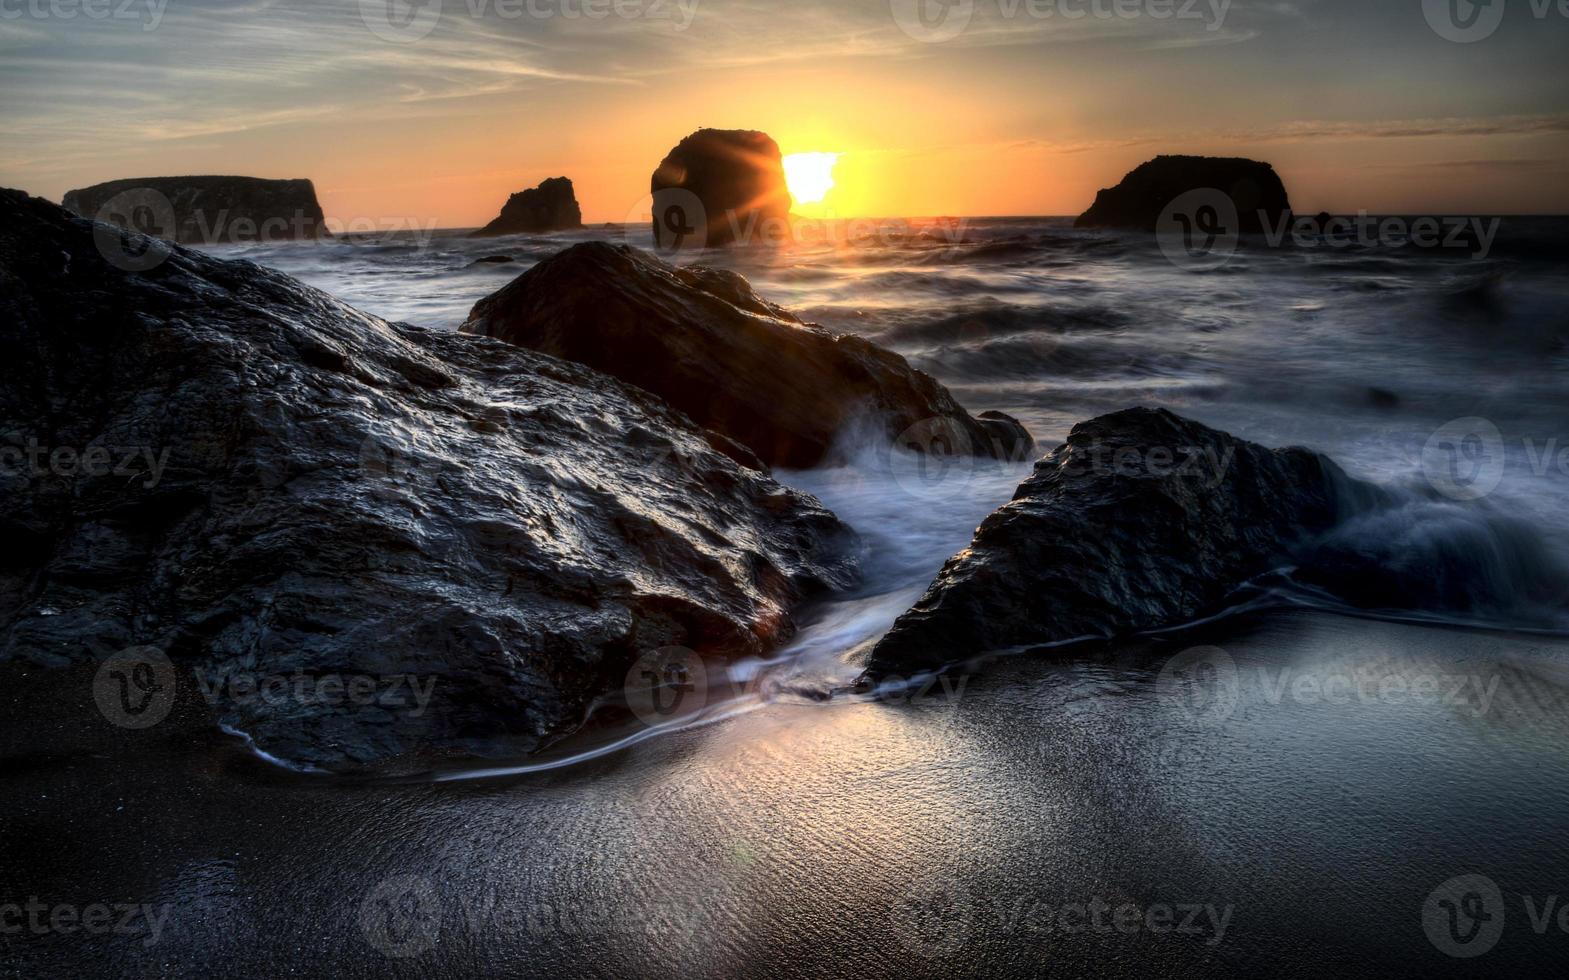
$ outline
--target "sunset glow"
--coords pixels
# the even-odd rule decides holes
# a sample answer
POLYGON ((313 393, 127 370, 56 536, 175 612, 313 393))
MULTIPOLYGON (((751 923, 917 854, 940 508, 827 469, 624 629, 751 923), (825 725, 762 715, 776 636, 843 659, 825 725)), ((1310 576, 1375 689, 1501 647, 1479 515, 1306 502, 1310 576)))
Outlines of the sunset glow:
POLYGON ((809 152, 786 155, 782 160, 789 189, 797 205, 821 204, 835 186, 834 171, 839 159, 839 153, 809 152))

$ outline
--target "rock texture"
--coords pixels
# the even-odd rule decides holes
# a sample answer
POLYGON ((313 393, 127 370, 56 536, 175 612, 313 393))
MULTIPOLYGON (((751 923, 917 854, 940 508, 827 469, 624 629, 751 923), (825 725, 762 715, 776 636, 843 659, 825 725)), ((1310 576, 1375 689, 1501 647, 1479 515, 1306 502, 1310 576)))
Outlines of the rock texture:
POLYGON ((502 209, 498 217, 487 226, 475 233, 473 237, 487 237, 525 233, 544 233, 582 228, 582 217, 571 180, 565 177, 548 178, 538 186, 512 195, 502 209))
POLYGON ((1329 458, 1301 449, 1268 450, 1161 410, 1133 409, 1084 422, 1073 429, 1067 442, 1042 460, 1011 501, 986 519, 967 549, 949 560, 927 592, 873 650, 869 676, 933 669, 989 652, 1088 637, 1108 637, 1185 623, 1213 610, 1239 585, 1276 567, 1299 544, 1333 526, 1345 496, 1359 488, 1329 458))
POLYGON ((148 644, 168 653, 187 693, 195 675, 218 687, 213 714, 283 760, 342 768, 407 754, 531 751, 579 725, 590 702, 621 685, 634 658, 654 648, 679 644, 713 656, 760 655, 792 633, 792 605, 814 592, 853 581, 849 532, 816 502, 712 450, 709 436, 655 397, 590 369, 495 341, 385 323, 276 272, 175 247, 155 269, 128 274, 103 257, 96 227, 44 201, 6 190, 0 194, 0 465, 0 655, 53 666, 148 644), (415 716, 409 704, 342 704, 245 697, 222 679, 332 676, 413 677, 435 685, 427 710, 415 716))
POLYGON ((66 193, 63 206, 83 216, 183 244, 289 240, 327 236, 328 232, 312 181, 304 179, 281 180, 228 176, 193 176, 118 180, 66 193))
POLYGON ((1028 434, 1006 416, 986 422, 972 418, 937 381, 911 367, 903 358, 855 336, 834 335, 759 297, 742 276, 723 270, 675 267, 627 246, 585 242, 545 260, 476 305, 461 330, 493 337, 588 365, 657 394, 698 423, 744 445, 768 465, 801 468, 822 463, 840 434, 855 425, 920 448, 935 434, 946 451, 964 455, 1017 459, 1028 434))
POLYGON ((1130 171, 1116 187, 1100 190, 1093 205, 1075 221, 1075 227, 1104 227, 1156 231, 1160 215, 1181 195, 1199 189, 1215 189, 1229 196, 1236 209, 1240 225, 1240 232, 1255 233, 1276 225, 1291 212, 1288 196, 1282 181, 1269 164, 1245 159, 1162 155, 1130 171))
POLYGON ((654 239, 661 249, 779 241, 789 234, 789 215, 793 202, 785 180, 780 149, 773 139, 761 132, 703 129, 685 138, 667 154, 652 176, 654 239))

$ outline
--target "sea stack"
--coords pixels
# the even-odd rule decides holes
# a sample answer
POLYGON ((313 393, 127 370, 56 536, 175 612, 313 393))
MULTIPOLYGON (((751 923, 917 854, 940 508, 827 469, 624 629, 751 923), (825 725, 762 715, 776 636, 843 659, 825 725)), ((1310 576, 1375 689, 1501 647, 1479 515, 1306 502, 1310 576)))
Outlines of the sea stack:
POLYGON ((548 178, 536 187, 512 195, 502 209, 498 217, 473 236, 484 237, 528 233, 536 234, 582 228, 581 209, 575 197, 573 182, 567 177, 548 178))
POLYGON ((210 244, 234 242, 310 239, 329 235, 313 184, 308 178, 279 180, 234 176, 191 176, 123 179, 70 191, 64 196, 63 206, 79 215, 182 244, 210 244))
POLYGON ((776 242, 789 236, 789 214, 793 203, 785 179, 781 152, 776 142, 764 132, 704 129, 689 135, 667 154, 652 176, 654 239, 659 248, 696 248, 745 242, 776 242))
POLYGON ((1241 158, 1162 155, 1135 168, 1115 187, 1101 190, 1091 208, 1077 218, 1075 228, 1100 227, 1155 231, 1162 214, 1184 195, 1197 190, 1213 190, 1229 199, 1236 211, 1242 233, 1256 233, 1277 225, 1291 210, 1285 186, 1270 164, 1241 158))

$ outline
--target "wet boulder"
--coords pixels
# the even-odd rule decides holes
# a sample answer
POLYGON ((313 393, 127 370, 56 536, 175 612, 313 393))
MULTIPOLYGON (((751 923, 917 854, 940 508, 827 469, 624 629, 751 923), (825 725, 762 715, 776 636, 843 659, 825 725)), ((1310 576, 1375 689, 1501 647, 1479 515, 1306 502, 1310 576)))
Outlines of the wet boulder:
POLYGON ((0 658, 58 667, 152 649, 169 662, 173 687, 206 698, 213 719, 286 762, 332 768, 462 754, 524 754, 575 730, 597 698, 620 689, 644 653, 676 645, 720 659, 763 654, 791 636, 798 602, 855 580, 851 533, 817 502, 714 450, 708 434, 654 396, 584 366, 497 341, 383 322, 277 272, 131 236, 15 191, 0 192, 0 351, 9 369, 0 378, 0 658), (110 258, 154 257, 131 272, 110 258), (357 678, 371 686, 349 698, 357 678))
POLYGON ((800 468, 823 463, 841 436, 852 430, 891 443, 967 456, 1018 459, 1030 437, 1007 416, 983 422, 968 414, 936 380, 912 367, 901 357, 856 336, 832 334, 759 297, 742 276, 724 270, 676 267, 633 248, 596 242, 577 245, 545 260, 475 306, 462 329, 588 365, 660 396, 700 425, 747 447, 767 465, 800 468))
POLYGON ((1183 624, 1217 609, 1238 586, 1274 569, 1300 547, 1333 526, 1349 498, 1377 496, 1375 489, 1354 482, 1329 458, 1303 449, 1267 449, 1161 410, 1136 408, 1076 425, 1066 443, 1039 461, 1012 501, 985 519, 968 548, 948 561, 923 597, 899 619, 872 652, 869 678, 930 670, 992 652, 1042 646, 1082 638, 1104 638, 1183 624))

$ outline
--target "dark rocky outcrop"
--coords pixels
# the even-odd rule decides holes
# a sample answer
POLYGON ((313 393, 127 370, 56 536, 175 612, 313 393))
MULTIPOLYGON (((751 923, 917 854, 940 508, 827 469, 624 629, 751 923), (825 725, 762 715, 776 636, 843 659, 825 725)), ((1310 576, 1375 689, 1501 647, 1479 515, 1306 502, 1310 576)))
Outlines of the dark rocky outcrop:
POLYGON ((535 234, 582 228, 581 210, 576 199, 572 181, 565 177, 548 178, 536 187, 512 195, 502 209, 498 217, 485 227, 474 233, 474 238, 527 233, 535 234))
POLYGON ((815 501, 713 451, 708 435, 654 396, 585 367, 496 341, 385 323, 277 272, 172 246, 161 265, 129 274, 100 254, 100 227, 17 191, 0 191, 0 216, 0 490, 0 655, 48 666, 105 657, 137 644, 160 648, 181 668, 180 688, 237 677, 414 677, 434 686, 429 707, 242 696, 245 686, 219 688, 212 714, 279 758, 339 768, 405 754, 532 751, 579 725, 593 699, 622 685, 633 660, 650 649, 679 644, 716 657, 762 654, 789 635, 796 601, 854 578, 847 530, 815 501))
POLYGON ((1029 435, 1005 416, 984 423, 970 416, 939 383, 898 356, 856 336, 834 335, 757 296, 743 277, 725 270, 675 267, 627 246, 585 242, 547 259, 475 306, 462 331, 490 336, 588 365, 657 394, 698 423, 744 445, 770 466, 807 467, 821 463, 843 431, 857 423, 920 448, 929 435, 942 438, 945 453, 1015 459, 1029 435))
POLYGON ((870 677, 933 669, 989 652, 1088 637, 1105 637, 1182 624, 1214 609, 1240 584, 1271 570, 1297 546, 1334 525, 1352 481, 1329 458, 1301 449, 1268 450, 1161 410, 1132 409, 1076 425, 1065 444, 1040 461, 1009 503, 986 519, 967 549, 949 560, 929 590, 873 650, 870 677))
POLYGON ((773 139, 759 131, 701 129, 684 139, 662 160, 652 177, 654 239, 661 249, 779 241, 789 234, 789 215, 793 202, 785 180, 780 149, 773 139))
POLYGON ((201 244, 308 239, 329 235, 312 181, 304 179, 278 180, 230 176, 192 176, 118 180, 68 192, 63 199, 64 207, 80 215, 183 244, 201 244))
POLYGON ((1245 159, 1163 155, 1143 164, 1128 173, 1116 187, 1100 190, 1092 207, 1076 219, 1075 228, 1101 227, 1156 231, 1160 215, 1180 196, 1194 190, 1215 189, 1228 196, 1236 209, 1241 228, 1226 230, 1256 233, 1278 225, 1291 211, 1286 189, 1270 164, 1245 159))

